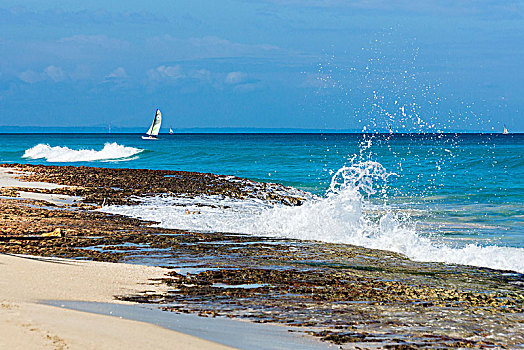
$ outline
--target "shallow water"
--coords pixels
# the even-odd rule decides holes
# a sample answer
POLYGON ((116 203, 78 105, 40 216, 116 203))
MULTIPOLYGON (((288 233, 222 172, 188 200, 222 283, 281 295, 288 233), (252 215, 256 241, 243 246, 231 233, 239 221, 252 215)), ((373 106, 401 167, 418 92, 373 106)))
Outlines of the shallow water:
POLYGON ((196 203, 188 203, 198 214, 189 216, 177 209, 172 198, 147 199, 141 208, 113 208, 108 210, 159 221, 166 227, 211 231, 225 231, 350 243, 400 252, 414 259, 460 263, 523 271, 524 249, 524 135, 472 134, 377 135, 349 134, 190 134, 162 135, 158 141, 142 141, 138 135, 108 134, 23 134, 17 135, 2 135, 0 162, 9 162, 185 170, 233 175, 266 182, 277 182, 312 192, 320 197, 302 208, 270 207, 260 202, 243 202, 215 211, 196 203), (347 169, 371 161, 377 164, 373 169, 383 168, 385 173, 378 176, 360 171, 359 179, 343 177, 348 175, 347 169), (345 188, 330 198, 328 189, 333 178, 342 168, 342 179, 335 179, 345 188))
POLYGON ((294 349, 298 348, 312 350, 331 349, 331 345, 322 342, 312 337, 290 333, 288 329, 293 327, 283 327, 275 325, 256 324, 223 318, 205 318, 194 315, 163 312, 154 308, 135 305, 129 305, 73 301, 44 301, 43 304, 86 312, 124 318, 137 321, 151 323, 166 328, 236 348, 241 349, 294 349))

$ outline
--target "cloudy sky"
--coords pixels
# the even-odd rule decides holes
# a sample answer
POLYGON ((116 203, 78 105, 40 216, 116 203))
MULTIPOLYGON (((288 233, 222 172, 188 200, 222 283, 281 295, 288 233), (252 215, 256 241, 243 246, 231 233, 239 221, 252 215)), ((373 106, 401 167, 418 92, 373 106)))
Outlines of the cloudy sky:
POLYGON ((505 123, 511 131, 524 132, 524 6, 521 0, 398 0, 233 0, 151 1, 2 0, 0 8, 0 126, 98 126, 147 127, 157 107, 163 111, 166 128, 282 128, 384 130, 390 127, 398 131, 417 131, 500 130, 505 123))

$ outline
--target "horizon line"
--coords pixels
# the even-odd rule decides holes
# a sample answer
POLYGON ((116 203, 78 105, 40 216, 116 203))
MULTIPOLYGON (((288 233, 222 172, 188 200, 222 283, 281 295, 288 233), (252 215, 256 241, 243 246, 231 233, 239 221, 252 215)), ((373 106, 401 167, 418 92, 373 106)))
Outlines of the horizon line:
MULTIPOLYGON (((294 131, 284 131, 246 132, 248 131, 240 132, 175 132, 171 134, 168 132, 158 134, 167 136, 172 135, 205 134, 215 135, 222 134, 302 134, 349 134, 372 135, 447 135, 470 134, 495 135, 522 135, 524 132, 511 132, 508 134, 504 134, 500 132, 474 131, 448 131, 444 132, 430 131, 426 132, 422 131, 410 132, 397 132, 391 133, 386 131, 384 132, 379 131, 373 132, 352 131, 336 130, 320 130, 311 129, 311 130, 302 132, 294 131)), ((6 132, 0 131, 0 135, 29 135, 33 134, 52 135, 68 134, 89 135, 144 135, 144 132, 86 132, 74 132, 70 131, 66 132, 53 131, 46 132, 40 131, 42 132, 6 132)))
MULTIPOLYGON (((202 133, 206 134, 221 133, 315 133, 338 133, 361 134, 390 134, 391 132, 386 128, 380 128, 374 131, 351 128, 344 129, 324 128, 294 128, 288 127, 278 128, 256 127, 191 127, 187 128, 177 128, 173 129, 173 134, 202 133)), ((0 126, 0 134, 109 134, 144 134, 143 127, 114 127, 109 129, 105 126, 0 126)), ((430 130, 426 131, 418 130, 411 131, 407 130, 400 130, 392 132, 392 134, 454 134, 459 133, 490 134, 502 134, 502 131, 472 130, 457 129, 455 130, 430 130)), ((165 127, 160 134, 170 135, 168 130, 173 128, 165 127)), ((523 133, 524 131, 517 130, 509 134, 516 134, 523 133)))

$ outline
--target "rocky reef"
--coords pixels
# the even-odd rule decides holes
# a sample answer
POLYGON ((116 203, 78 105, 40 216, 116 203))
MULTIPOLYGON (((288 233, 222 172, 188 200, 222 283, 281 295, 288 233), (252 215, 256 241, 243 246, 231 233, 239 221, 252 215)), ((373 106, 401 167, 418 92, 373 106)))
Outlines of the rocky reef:
POLYGON ((162 309, 173 312, 196 313, 204 317, 230 317, 295 326, 307 333, 345 348, 376 348, 399 349, 432 348, 516 348, 524 345, 524 276, 510 271, 500 271, 467 266, 414 262, 399 254, 348 245, 223 233, 201 233, 164 229, 140 220, 93 211, 102 204, 132 204, 144 196, 173 193, 188 195, 220 195, 236 198, 255 198, 298 206, 308 198, 308 194, 275 184, 263 184, 228 176, 170 171, 19 165, 3 165, 23 172, 22 178, 27 181, 43 181, 69 186, 56 189, 22 189, 40 193, 82 196, 83 201, 69 205, 58 205, 40 200, 17 198, 18 188, 0 188, 0 252, 158 265, 173 270, 161 280, 169 286, 169 293, 155 294, 145 290, 137 295, 120 295, 118 299, 159 305, 162 309))

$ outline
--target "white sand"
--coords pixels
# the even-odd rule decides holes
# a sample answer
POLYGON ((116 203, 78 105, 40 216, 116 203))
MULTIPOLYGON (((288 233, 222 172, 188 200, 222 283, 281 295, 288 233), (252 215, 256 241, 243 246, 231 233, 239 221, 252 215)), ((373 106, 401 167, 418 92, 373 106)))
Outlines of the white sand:
POLYGON ((16 177, 24 174, 24 172, 19 171, 9 168, 0 168, 0 188, 5 187, 17 187, 32 188, 53 189, 66 187, 68 186, 49 183, 39 182, 29 182, 20 180, 15 178, 16 177))
MULTIPOLYGON (((66 187, 68 186, 50 183, 40 182, 29 182, 20 180, 15 178, 25 173, 9 168, 0 168, 0 188, 16 187, 23 188, 53 189, 66 187)), ((53 194, 44 194, 32 192, 18 191, 19 195, 21 199, 28 199, 46 201, 58 205, 68 205, 81 200, 81 197, 53 194)))
MULTIPOLYGON (((0 349, 166 349, 226 349, 227 347, 205 340, 150 324, 113 317, 87 313, 38 304, 38 300, 69 300, 103 302, 116 302, 112 296, 128 294, 136 291, 151 290, 161 291, 163 287, 159 285, 150 285, 149 278, 161 278, 167 271, 160 268, 122 264, 78 261, 63 259, 8 255, 0 254, 0 349)), ((53 189, 66 186, 41 182, 28 182, 14 178, 23 173, 7 168, 0 168, 0 187, 11 187, 53 189)), ((69 204, 80 198, 75 197, 19 191, 20 198, 48 201, 58 205, 69 204)))
POLYGON ((166 271, 160 268, 123 264, 71 261, 73 260, 15 256, 0 254, 0 349, 187 349, 226 349, 227 347, 188 335, 169 330, 150 324, 101 315, 87 313, 38 304, 37 300, 76 300, 102 302, 116 302, 112 296, 146 290, 162 290, 160 285, 150 285, 148 278, 162 277, 166 271))
MULTIPOLYGON (((112 297, 137 291, 152 290, 161 291, 163 287, 159 284, 151 285, 149 279, 162 277, 167 271, 160 268, 123 264, 78 261, 63 259, 8 255, 0 254, 0 349, 152 349, 228 349, 225 346, 150 324, 113 317, 87 313, 38 304, 38 300, 66 300, 119 303, 112 297)), ((66 186, 41 182, 27 182, 14 178, 23 173, 7 168, 0 168, 0 187, 12 187, 53 189, 66 186)), ((69 204, 80 198, 75 197, 19 191, 20 198, 43 200, 59 205, 69 204)))

